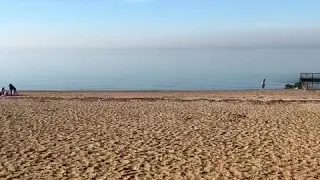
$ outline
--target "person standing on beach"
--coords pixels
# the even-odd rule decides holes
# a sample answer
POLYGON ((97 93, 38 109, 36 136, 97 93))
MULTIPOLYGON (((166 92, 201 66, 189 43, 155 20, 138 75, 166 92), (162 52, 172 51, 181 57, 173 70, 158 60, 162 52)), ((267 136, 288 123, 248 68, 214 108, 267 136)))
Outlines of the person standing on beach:
POLYGON ((265 88, 266 83, 265 82, 266 80, 264 78, 261 84, 261 90, 264 90, 265 88))
POLYGON ((15 87, 11 84, 9 84, 10 94, 13 95, 17 95, 17 92, 15 87))

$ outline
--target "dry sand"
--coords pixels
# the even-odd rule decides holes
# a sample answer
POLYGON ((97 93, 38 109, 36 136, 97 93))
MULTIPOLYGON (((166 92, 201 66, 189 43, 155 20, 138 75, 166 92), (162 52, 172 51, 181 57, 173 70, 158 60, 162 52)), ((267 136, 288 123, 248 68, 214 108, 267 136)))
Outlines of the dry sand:
POLYGON ((320 92, 289 91, 190 91, 188 92, 23 92, 21 97, 0 98, 0 179, 164 179, 320 179, 320 92))

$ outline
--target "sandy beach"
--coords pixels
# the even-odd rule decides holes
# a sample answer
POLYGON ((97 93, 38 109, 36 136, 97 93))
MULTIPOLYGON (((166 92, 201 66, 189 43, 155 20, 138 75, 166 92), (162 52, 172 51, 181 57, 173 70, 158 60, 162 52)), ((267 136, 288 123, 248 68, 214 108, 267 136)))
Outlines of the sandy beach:
POLYGON ((174 92, 40 92, 22 92, 20 97, 0 97, 0 179, 189 179, 320 179, 320 92, 295 90, 281 91, 270 91, 196 91, 174 92))

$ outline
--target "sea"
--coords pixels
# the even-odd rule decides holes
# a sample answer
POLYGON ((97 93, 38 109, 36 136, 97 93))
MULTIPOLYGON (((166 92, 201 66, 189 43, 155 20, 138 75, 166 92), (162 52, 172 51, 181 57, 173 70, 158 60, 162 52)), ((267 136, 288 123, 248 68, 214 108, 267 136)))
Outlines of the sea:
POLYGON ((9 83, 14 84, 18 90, 137 90, 236 90, 259 89, 263 79, 266 79, 266 89, 283 89, 286 84, 298 82, 300 72, 320 72, 320 49, 316 48, 228 48, 184 49, 130 49, 74 48, 46 49, 0 49, 0 85, 7 88, 9 83))

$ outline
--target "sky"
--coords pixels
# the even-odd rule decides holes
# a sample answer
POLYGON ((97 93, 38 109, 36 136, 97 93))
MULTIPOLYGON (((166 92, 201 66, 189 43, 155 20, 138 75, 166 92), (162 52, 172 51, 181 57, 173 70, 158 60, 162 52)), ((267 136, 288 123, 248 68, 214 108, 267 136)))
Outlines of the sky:
POLYGON ((0 48, 142 48, 182 48, 239 47, 258 47, 262 46, 287 47, 295 46, 302 47, 320 47, 320 0, 307 0, 303 1, 295 0, 240 0, 120 0, 0 0, 0 48))

